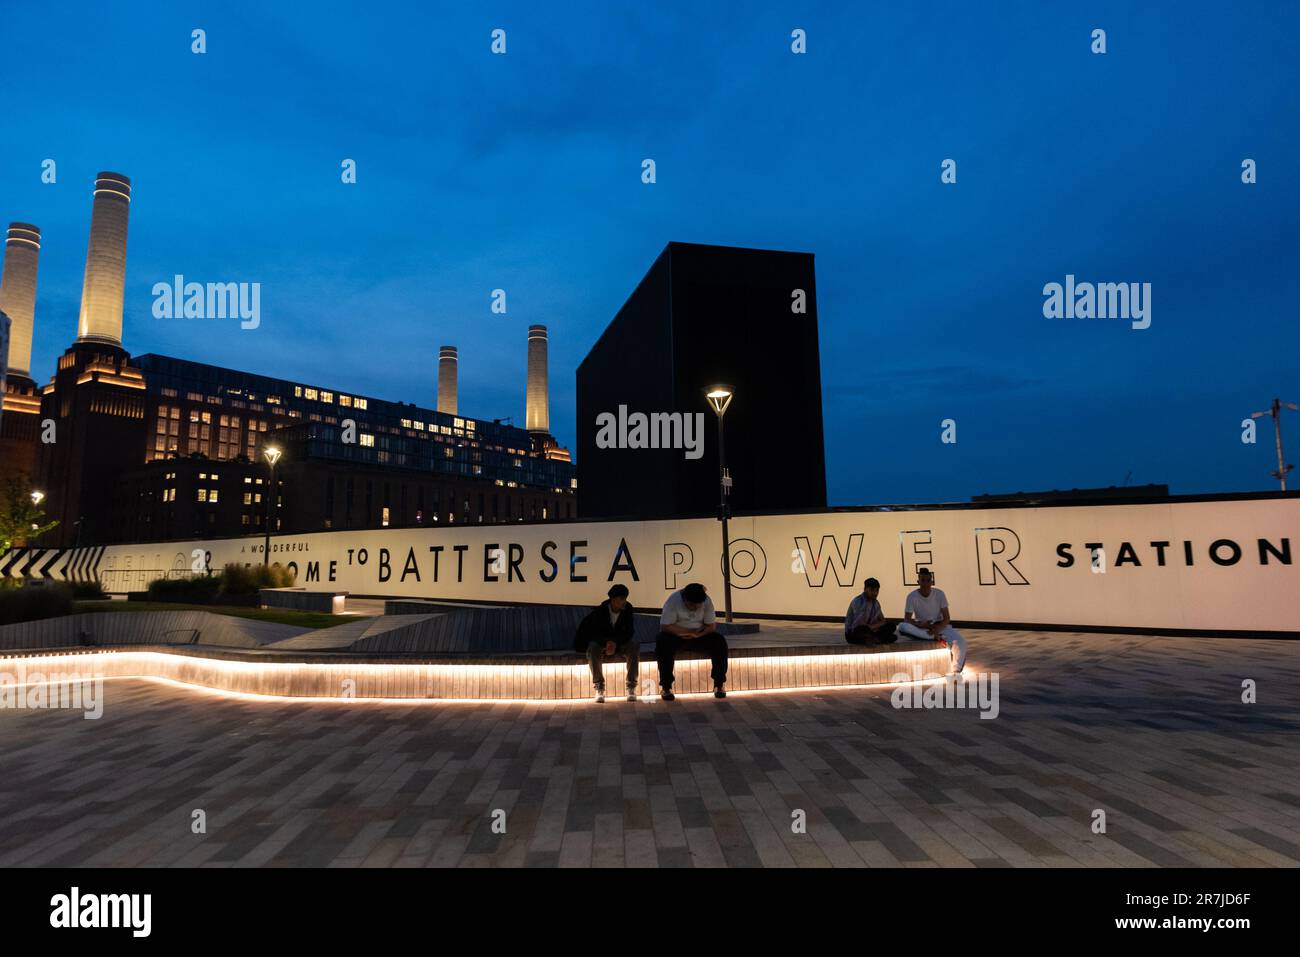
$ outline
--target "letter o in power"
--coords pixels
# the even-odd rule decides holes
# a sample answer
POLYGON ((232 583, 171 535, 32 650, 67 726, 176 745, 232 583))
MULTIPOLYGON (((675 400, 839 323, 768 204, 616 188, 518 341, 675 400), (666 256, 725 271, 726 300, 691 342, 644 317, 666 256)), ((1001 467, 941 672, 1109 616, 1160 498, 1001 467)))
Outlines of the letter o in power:
POLYGON ((767 570, 767 559, 764 551, 759 543, 751 538, 733 539, 729 544, 729 553, 731 569, 731 587, 742 589, 750 589, 762 582, 767 570))

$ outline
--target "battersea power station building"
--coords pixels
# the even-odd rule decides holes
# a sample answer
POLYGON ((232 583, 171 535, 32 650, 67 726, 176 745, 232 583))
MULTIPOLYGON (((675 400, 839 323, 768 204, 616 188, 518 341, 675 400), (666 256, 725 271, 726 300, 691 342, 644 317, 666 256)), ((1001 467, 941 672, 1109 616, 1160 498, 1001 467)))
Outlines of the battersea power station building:
POLYGON ((31 375, 30 359, 41 232, 36 226, 15 222, 8 228, 0 300, 8 339, 0 431, 1 468, 24 473, 45 497, 41 507, 60 524, 41 538, 42 545, 66 546, 236 536, 270 529, 284 533, 570 519, 576 516, 576 483, 570 455, 549 433, 546 326, 534 325, 527 332, 526 429, 463 415, 457 405, 457 349, 446 345, 439 351, 437 409, 357 394, 336 384, 297 382, 160 355, 129 356, 121 341, 131 181, 121 174, 103 172, 97 175, 77 334, 48 383, 40 387, 31 375), (281 451, 273 467, 267 449, 281 451))

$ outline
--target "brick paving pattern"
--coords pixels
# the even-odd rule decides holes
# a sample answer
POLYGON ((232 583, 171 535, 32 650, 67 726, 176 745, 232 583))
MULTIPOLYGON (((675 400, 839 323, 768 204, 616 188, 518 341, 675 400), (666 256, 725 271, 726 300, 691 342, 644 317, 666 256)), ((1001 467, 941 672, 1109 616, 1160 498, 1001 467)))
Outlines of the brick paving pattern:
POLYGON ((996 671, 1000 678, 1000 716, 983 721, 974 710, 896 710, 886 688, 622 702, 497 704, 288 703, 235 699, 142 680, 108 681, 104 717, 90 722, 77 711, 0 710, 0 865, 311 866, 1300 866, 1300 643, 970 630, 970 671, 996 671), (1258 704, 1241 703, 1243 678, 1258 682, 1258 704), (191 833, 193 810, 206 812, 207 834, 191 833), (1093 810, 1105 810, 1107 833, 1092 833, 1093 810), (806 834, 791 829, 796 811, 806 816, 806 834), (493 830, 496 810, 504 811, 505 834, 493 830))

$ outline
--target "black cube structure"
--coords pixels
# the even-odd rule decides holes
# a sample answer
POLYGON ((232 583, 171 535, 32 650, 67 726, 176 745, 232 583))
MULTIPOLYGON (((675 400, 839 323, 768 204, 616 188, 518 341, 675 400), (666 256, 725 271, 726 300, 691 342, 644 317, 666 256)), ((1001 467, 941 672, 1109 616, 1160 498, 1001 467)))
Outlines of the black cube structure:
POLYGON ((587 518, 657 518, 718 514, 718 450, 716 417, 705 399, 705 388, 721 382, 734 388, 735 397, 725 415, 725 459, 734 483, 729 502, 734 513, 826 507, 826 489, 814 261, 813 254, 670 242, 587 355, 577 370, 578 493, 580 514, 587 518), (635 414, 703 413, 703 455, 692 460, 682 448, 610 447, 608 430, 601 436, 600 422, 635 414))

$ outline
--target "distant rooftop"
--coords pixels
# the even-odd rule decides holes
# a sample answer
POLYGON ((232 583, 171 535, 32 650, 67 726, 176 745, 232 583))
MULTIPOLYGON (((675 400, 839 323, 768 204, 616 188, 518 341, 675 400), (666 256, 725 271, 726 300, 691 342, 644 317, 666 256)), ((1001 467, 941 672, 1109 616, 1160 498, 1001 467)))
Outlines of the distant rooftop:
POLYGON ((1096 488, 991 494, 972 496, 971 501, 977 503, 1029 502, 1115 500, 1138 501, 1162 500, 1169 498, 1169 487, 1164 484, 1146 484, 1137 486, 1112 486, 1096 488))

